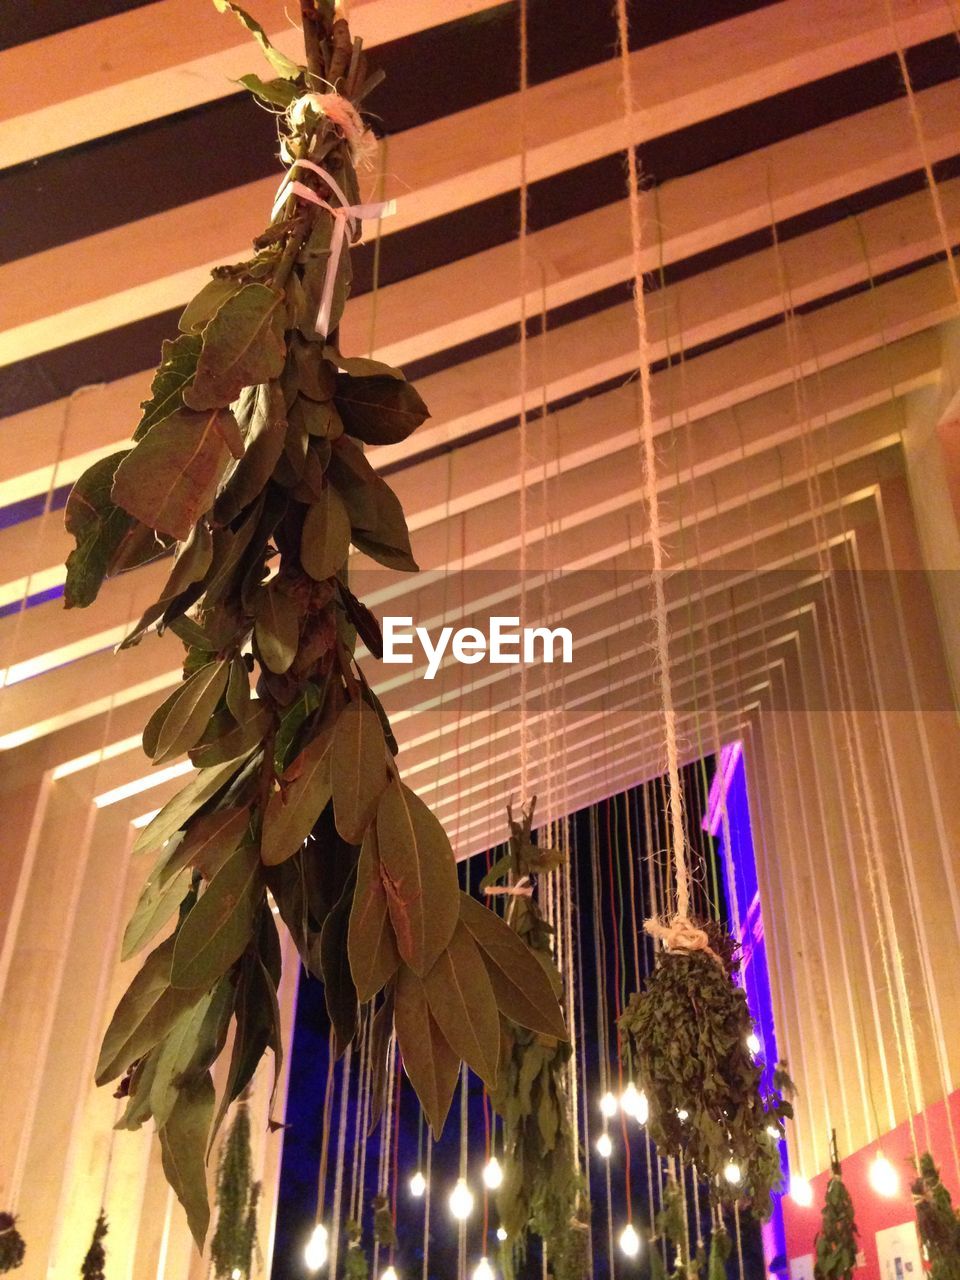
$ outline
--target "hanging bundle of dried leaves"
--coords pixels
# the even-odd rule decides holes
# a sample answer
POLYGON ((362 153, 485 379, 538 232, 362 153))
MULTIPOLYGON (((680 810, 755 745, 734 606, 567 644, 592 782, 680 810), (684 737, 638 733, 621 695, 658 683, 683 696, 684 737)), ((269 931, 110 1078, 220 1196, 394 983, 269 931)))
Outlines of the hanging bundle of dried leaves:
POLYGON ((941 1181, 939 1171, 930 1153, 926 1152, 920 1157, 918 1175, 911 1187, 916 1209, 919 1232, 929 1267, 930 1280, 960 1280, 960 1211, 954 1209, 950 1193, 941 1181))
POLYGON ((96 1222, 92 1240, 82 1264, 81 1271, 82 1280, 105 1280, 105 1273, 106 1255, 103 1241, 108 1232, 108 1226, 104 1211, 101 1209, 96 1222))
POLYGON ((769 1217, 771 1193, 780 1187, 782 1176, 777 1141, 782 1132, 782 1119, 792 1116, 793 1087, 782 1063, 774 1075, 774 1090, 768 1094, 761 1092, 762 1063, 755 1061, 747 1042, 754 1029, 744 992, 736 983, 737 945, 715 921, 695 922, 706 935, 709 949, 662 951, 644 991, 633 995, 619 1023, 632 1055, 635 1076, 649 1103, 648 1131, 662 1154, 694 1166, 710 1183, 714 1197, 729 1200, 748 1198, 759 1218, 769 1217), (741 1181, 732 1184, 723 1174, 728 1165, 736 1164, 741 1181))
MULTIPOLYGON (((554 1280, 579 1280, 588 1274, 590 1258, 589 1214, 584 1184, 577 1167, 576 1134, 571 1130, 566 1079, 572 1046, 558 1034, 548 1035, 502 1017, 503 1066, 491 1100, 504 1122, 504 1178, 497 1196, 498 1214, 508 1237, 503 1250, 504 1274, 512 1278, 525 1255, 528 1232, 543 1238, 554 1280)), ((556 871, 563 862, 560 851, 535 845, 531 836, 535 800, 517 822, 509 808, 510 839, 508 850, 480 884, 484 891, 509 878, 514 886, 531 886, 538 878, 556 871)), ((562 979, 552 956, 552 929, 543 917, 534 894, 509 894, 508 922, 548 975, 558 999, 562 994, 562 979)))
POLYGON ((855 1222, 853 1202, 843 1181, 834 1130, 831 1137, 831 1175, 828 1181, 822 1213, 822 1224, 815 1241, 815 1260, 814 1273, 818 1280, 848 1280, 857 1264, 858 1230, 855 1222))
POLYGON ((16 1218, 8 1212, 0 1212, 0 1274, 20 1268, 24 1259, 26 1248, 25 1242, 16 1225, 16 1218))
POLYGON ((344 1280, 368 1280, 369 1270, 367 1259, 362 1246, 362 1231, 359 1223, 354 1220, 348 1220, 345 1225, 346 1249, 344 1257, 343 1274, 344 1280))
POLYGON ((500 1012, 531 1030, 564 1035, 562 1017, 548 978, 520 940, 497 916, 460 894, 452 846, 436 818, 400 778, 389 723, 353 656, 357 636, 378 656, 379 623, 349 589, 345 567, 350 544, 390 569, 416 570, 401 504, 364 456, 363 445, 397 444, 423 422, 428 410, 398 369, 341 354, 336 332, 350 284, 349 241, 357 228, 355 157, 366 145, 358 106, 376 79, 331 0, 302 0, 307 68, 272 49, 261 28, 228 0, 213 0, 250 28, 278 74, 274 80, 244 79, 259 99, 278 107, 282 154, 294 172, 250 260, 218 270, 181 316, 179 336, 167 343, 132 446, 94 464, 79 480, 68 502, 65 521, 77 544, 68 561, 67 606, 91 604, 105 578, 177 548, 167 583, 123 645, 136 644, 151 627, 172 630, 185 644, 184 680, 146 724, 143 747, 156 765, 188 752, 198 772, 140 833, 134 851, 159 856, 123 940, 124 958, 151 943, 175 919, 174 931, 152 950, 109 1023, 96 1073, 100 1084, 120 1076, 129 1102, 121 1128, 156 1119, 166 1175, 184 1205, 195 1240, 202 1244, 209 1223, 204 1159, 227 1106, 243 1092, 268 1047, 278 1071, 282 1049, 277 997, 281 954, 268 888, 309 972, 321 980, 341 1052, 365 1017, 373 1017, 373 1050, 381 1083, 390 1031, 395 1028, 405 1068, 435 1131, 442 1127, 463 1058, 492 1088, 500 1055, 500 1012), (235 1018, 231 1058, 218 1105, 210 1072, 235 1018))
POLYGON ((248 1107, 245 1101, 241 1099, 222 1151, 218 1173, 216 1200, 218 1213, 216 1229, 211 1242, 210 1255, 215 1277, 219 1280, 227 1278, 249 1280, 256 1238, 256 1206, 259 1194, 259 1185, 253 1181, 248 1107))

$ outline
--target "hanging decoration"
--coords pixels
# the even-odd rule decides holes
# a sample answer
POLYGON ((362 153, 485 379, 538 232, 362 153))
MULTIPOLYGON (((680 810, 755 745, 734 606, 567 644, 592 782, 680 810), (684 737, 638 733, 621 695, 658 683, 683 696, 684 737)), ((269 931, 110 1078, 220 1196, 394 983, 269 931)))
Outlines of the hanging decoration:
MULTIPOLYGON (((503 1119, 504 1159, 496 1206, 508 1239, 501 1250, 504 1274, 510 1280, 525 1256, 528 1233, 533 1232, 544 1241, 554 1280, 582 1280, 589 1272, 590 1250, 589 1210, 586 1189, 577 1165, 577 1134, 571 1130, 566 1081, 571 1050, 568 1041, 527 1028, 506 1017, 501 1017, 502 1066, 497 1086, 492 1092, 493 1105, 503 1119)), ((552 954, 552 928, 543 916, 534 889, 536 884, 559 869, 564 858, 559 850, 537 846, 531 837, 535 798, 517 821, 508 806, 510 837, 508 850, 481 882, 481 890, 508 896, 507 921, 548 976, 558 999, 563 997, 563 981, 552 954)))
POLYGON ((349 1220, 345 1225, 346 1247, 343 1269, 344 1280, 368 1280, 369 1270, 367 1259, 362 1247, 362 1233, 360 1224, 354 1220, 349 1220))
POLYGON ((950 1193, 941 1181, 939 1169, 928 1151, 920 1156, 916 1178, 911 1185, 920 1236, 929 1269, 930 1280, 960 1280, 960 1211, 954 1209, 950 1193))
POLYGON ((26 1250, 25 1242, 16 1225, 17 1217, 7 1212, 0 1212, 0 1273, 5 1273, 17 1269, 22 1265, 26 1250))
POLYGON ((204 1160, 226 1109, 245 1089, 266 1049, 273 1049, 276 1079, 282 1052, 277 996, 282 949, 266 893, 270 891, 310 973, 322 981, 340 1053, 375 1011, 372 1052, 379 1081, 393 1027, 408 1075, 435 1132, 443 1126, 462 1059, 492 1087, 496 1082, 500 1013, 533 1031, 566 1038, 562 1013, 544 970, 498 916, 460 893, 452 847, 438 820, 400 778, 391 726, 353 655, 358 637, 375 656, 381 653, 380 625, 347 585, 349 544, 391 569, 416 571, 401 504, 364 456, 363 446, 399 443, 426 418, 428 409, 398 369, 341 354, 336 334, 350 285, 350 246, 364 218, 383 211, 360 203, 355 168, 369 142, 358 108, 379 75, 368 76, 361 47, 331 0, 302 0, 306 68, 273 50, 259 25, 227 0, 214 0, 250 28, 277 74, 272 81, 244 78, 258 99, 277 107, 282 156, 289 167, 268 226, 246 262, 218 269, 181 316, 179 336, 167 343, 131 447, 100 460, 79 478, 67 504, 66 525, 77 542, 67 565, 66 605, 89 606, 106 578, 177 548, 167 584, 121 647, 137 644, 149 629, 172 630, 185 645, 184 680, 145 726, 143 747, 156 765, 188 752, 198 772, 139 834, 134 852, 159 855, 124 938, 123 957, 134 955, 175 918, 174 932, 152 950, 118 1006, 106 1033, 96 1074, 99 1084, 123 1076, 128 1128, 155 1118, 167 1177, 184 1206, 194 1238, 201 1246, 210 1223, 204 1160), (224 1093, 217 1103, 211 1071, 236 1018, 224 1093))
POLYGON ((834 1130, 831 1136, 831 1174, 826 1187, 821 1229, 816 1236, 814 1272, 817 1280, 849 1280, 857 1263, 858 1234, 851 1197, 843 1181, 834 1130))
POLYGON ((81 1272, 82 1280, 105 1280, 106 1254, 103 1241, 108 1232, 107 1220, 103 1209, 101 1207, 95 1226, 91 1243, 82 1263, 81 1272))
POLYGON ((738 964, 736 944, 716 921, 688 922, 689 927, 705 936, 708 945, 697 950, 669 949, 660 953, 644 992, 633 994, 618 1024, 627 1041, 633 1073, 649 1104, 648 1130, 662 1155, 675 1157, 685 1166, 695 1165, 719 1200, 733 1201, 747 1196, 760 1219, 769 1217, 771 1192, 781 1189, 782 1176, 778 1146, 783 1120, 793 1115, 790 1097, 794 1089, 783 1063, 774 1074, 774 1089, 765 1095, 761 1088, 763 1069, 747 1043, 754 1030, 744 991, 734 980, 738 964))
POLYGON ((210 1254, 216 1280, 250 1280, 256 1241, 257 1213, 260 1185, 253 1180, 249 1113, 246 1101, 241 1098, 221 1153, 216 1196, 218 1212, 216 1229, 211 1242, 210 1254))

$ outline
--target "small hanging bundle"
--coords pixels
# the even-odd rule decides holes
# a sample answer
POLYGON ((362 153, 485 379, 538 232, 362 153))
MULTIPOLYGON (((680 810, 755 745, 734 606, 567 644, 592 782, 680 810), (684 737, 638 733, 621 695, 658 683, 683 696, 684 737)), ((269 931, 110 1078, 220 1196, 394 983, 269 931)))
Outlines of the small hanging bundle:
POLYGON ((849 1280, 857 1263, 858 1243, 858 1230, 855 1222, 853 1202, 843 1181, 834 1130, 831 1136, 831 1174, 826 1189, 821 1228, 815 1239, 816 1253, 814 1271, 817 1280, 849 1280))
POLYGON ((105 1273, 106 1255, 103 1241, 108 1232, 108 1225, 104 1210, 101 1207, 95 1226, 91 1243, 82 1263, 81 1272, 82 1280, 105 1280, 105 1273))
POLYGON ((351 1219, 345 1224, 346 1244, 346 1250, 344 1258, 343 1275, 344 1280, 368 1280, 369 1270, 367 1259, 362 1247, 362 1231, 359 1223, 351 1219))
MULTIPOLYGON (((508 1237, 502 1250, 504 1275, 510 1280, 524 1257, 530 1231, 544 1240, 554 1280, 579 1280, 588 1274, 590 1257, 589 1214, 576 1157, 576 1136, 570 1129, 566 1074, 571 1052, 570 1043, 501 1017, 502 1065, 497 1087, 490 1093, 493 1104, 504 1123, 504 1177, 497 1199, 498 1214, 508 1237)), ((560 851, 536 845, 531 837, 535 798, 517 821, 507 806, 511 834, 507 853, 493 866, 480 885, 487 894, 504 894, 508 900, 507 920, 548 975, 557 997, 562 997, 563 981, 552 956, 552 928, 542 915, 532 887, 535 878, 553 873, 564 861, 560 851)))
POLYGON ((250 1280, 256 1237, 256 1207, 259 1194, 259 1184, 253 1181, 249 1115, 246 1101, 241 1099, 223 1148, 218 1174, 216 1198, 218 1213, 216 1230, 211 1243, 211 1261, 215 1280, 250 1280))
POLYGON ((26 1248, 25 1241, 17 1228, 15 1216, 7 1212, 0 1212, 0 1273, 5 1273, 19 1268, 23 1264, 26 1248))
POLYGON ((926 1152, 920 1157, 917 1177, 912 1184, 911 1189, 916 1209, 919 1232, 929 1270, 930 1280, 960 1280, 960 1211, 953 1208, 950 1193, 941 1181, 939 1171, 930 1153, 926 1152))
MULTIPOLYGON (((695 1165, 718 1199, 734 1200, 748 1197, 759 1218, 769 1217, 771 1194, 782 1182, 778 1145, 783 1119, 793 1115, 789 1099, 794 1089, 782 1063, 774 1076, 774 1090, 765 1095, 761 1088, 763 1065, 755 1060, 747 1042, 754 1028, 743 989, 734 982, 738 963, 736 944, 718 923, 686 919, 667 928, 673 946, 661 952, 645 990, 632 996, 618 1024, 627 1041, 638 1087, 646 1094, 649 1107, 648 1129, 662 1156, 676 1157, 683 1165, 695 1165)), ((655 921, 654 930, 665 930, 655 921)))

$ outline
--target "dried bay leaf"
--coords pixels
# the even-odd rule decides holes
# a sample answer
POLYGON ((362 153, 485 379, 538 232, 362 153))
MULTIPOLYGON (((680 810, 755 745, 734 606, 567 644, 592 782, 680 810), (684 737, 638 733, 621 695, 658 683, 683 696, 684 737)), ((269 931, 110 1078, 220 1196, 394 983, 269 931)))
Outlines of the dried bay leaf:
POLYGON ((150 1110, 158 1126, 164 1126, 170 1115, 185 1077, 195 1076, 208 1070, 223 1045, 233 1007, 233 986, 225 978, 191 1008, 183 1013, 157 1051, 149 1091, 150 1110))
POLYGON ((419 394, 410 383, 393 375, 354 376, 342 372, 338 375, 334 400, 346 432, 367 444, 384 445, 400 443, 431 415, 419 394))
POLYGON ((268 706, 258 700, 251 700, 241 723, 234 723, 228 713, 219 713, 225 717, 226 725, 216 736, 205 734, 201 742, 189 751, 191 761, 198 769, 209 768, 224 762, 248 756, 265 738, 273 722, 273 714, 268 706))
POLYGON ((394 1021, 398 1044, 404 1067, 423 1109, 435 1138, 439 1138, 453 1096, 460 1070, 460 1059, 449 1045, 431 1014, 422 980, 405 964, 400 970, 396 986, 394 1021))
POLYGON ((232 13, 245 28, 249 31, 260 47, 262 52, 279 76, 287 80, 295 80, 303 74, 304 69, 273 46, 262 26, 238 5, 229 0, 213 0, 215 6, 220 13, 232 13))
POLYGON ((279 587, 275 579, 266 585, 258 595, 255 616, 255 636, 259 654, 268 669, 277 674, 282 674, 288 670, 296 656, 299 640, 299 609, 296 602, 279 587))
POLYGON ((509 1019, 530 1030, 562 1040, 568 1039, 564 1018, 549 978, 543 967, 519 936, 496 915, 466 894, 460 894, 460 912, 463 923, 473 936, 483 955, 500 1011, 509 1019))
POLYGON ((301 395, 297 399, 290 410, 290 421, 294 423, 307 434, 313 437, 335 440, 343 434, 343 424, 335 407, 331 401, 316 402, 301 395))
POLYGON ((232 658, 226 694, 226 703, 231 714, 238 723, 242 723, 248 717, 251 698, 250 687, 250 672, 243 657, 238 655, 232 658))
POLYGON ((160 875, 163 881, 184 867, 196 868, 207 880, 212 879, 228 857, 232 855, 243 839, 249 824, 250 805, 223 808, 204 815, 191 824, 169 861, 161 870, 160 875))
POLYGON ((264 817, 261 841, 261 859, 268 866, 276 866, 292 856, 300 848, 331 797, 330 754, 332 732, 324 728, 296 757, 287 771, 293 780, 270 796, 264 817))
POLYGON ((207 1193, 205 1157, 215 1098, 215 1091, 210 1074, 206 1074, 180 1090, 167 1122, 159 1131, 163 1169, 167 1179, 185 1209, 190 1230, 198 1248, 202 1250, 209 1223, 210 1212, 207 1193))
POLYGON ((350 520, 342 500, 337 492, 329 484, 323 491, 320 499, 309 507, 304 521, 301 544, 301 561, 306 572, 317 581, 322 581, 335 575, 346 561, 351 537, 350 520))
MULTIPOLYGON (((187 306, 181 316, 178 325, 183 335, 198 335, 215 315, 222 305, 242 287, 242 281, 228 276, 215 276, 204 285, 187 306)), ((195 343, 195 349, 198 356, 202 344, 198 339, 195 343)))
POLYGON ((469 931, 460 921, 449 944, 422 981, 431 1013, 449 1045, 492 1090, 496 1086, 500 1044, 500 1019, 496 997, 477 945, 469 931))
POLYGON ((249 283, 227 298, 203 330, 202 347, 193 381, 184 391, 184 402, 196 410, 208 410, 229 405, 245 387, 269 382, 279 376, 283 368, 286 351, 284 335, 284 295, 261 283, 249 283))
POLYGON ((156 875, 151 878, 144 887, 134 912, 127 924, 124 934, 121 951, 121 960, 127 960, 149 942, 174 914, 190 888, 191 874, 189 868, 183 868, 173 876, 163 874, 162 866, 156 875))
POLYGON ((375 824, 370 824, 364 837, 358 864, 356 886, 350 918, 347 949, 354 982, 359 1000, 364 1003, 372 999, 396 973, 400 960, 390 919, 386 892, 383 884, 375 824))
POLYGON ((226 1083, 218 1112, 211 1131, 211 1143, 219 1128, 228 1107, 248 1086, 266 1049, 272 1045, 275 1055, 275 1081, 282 1063, 282 1046, 274 1020, 273 1007, 277 1002, 276 985, 256 952, 250 949, 244 956, 240 969, 235 998, 236 1025, 226 1083))
POLYGON ((154 426, 183 406, 183 391, 194 376, 201 347, 199 338, 189 333, 181 333, 175 340, 164 339, 161 346, 161 360, 153 379, 150 397, 141 404, 142 417, 133 435, 134 440, 139 440, 154 426))
POLYGON ((356 881, 355 876, 350 876, 335 906, 328 914, 323 924, 320 936, 320 967, 324 988, 325 1003, 335 1035, 335 1053, 338 1058, 345 1052, 357 1029, 358 1017, 358 997, 352 976, 348 953, 348 930, 356 881))
POLYGON ((200 594, 199 584, 210 569, 213 558, 213 543, 211 531, 205 521, 199 521, 187 541, 179 545, 170 575, 157 601, 145 611, 134 630, 125 637, 119 647, 125 649, 137 644, 147 630, 156 622, 162 618, 165 624, 173 620, 171 614, 181 615, 200 594), (184 598, 192 586, 196 588, 189 599, 184 598), (179 599, 179 606, 174 610, 174 602, 179 599))
POLYGON ((229 662, 222 660, 204 665, 180 685, 151 716, 143 733, 143 749, 155 764, 166 762, 193 746, 200 738, 226 687, 229 671, 229 662))
POLYGON ((329 363, 354 378, 369 376, 387 377, 403 381, 405 376, 400 369, 368 357, 345 357, 334 346, 324 346, 323 355, 329 363))
POLYGON ((226 436, 239 429, 229 409, 217 408, 210 412, 199 413, 186 409, 177 410, 151 430, 120 463, 114 477, 112 492, 113 501, 149 527, 185 541, 200 517, 210 510, 230 456, 226 436))
POLYGON ((331 781, 335 820, 338 831, 350 843, 360 843, 376 811, 378 797, 387 785, 386 750, 382 729, 376 712, 363 701, 353 700, 345 706, 338 717, 334 731, 331 756, 331 781))
POLYGON ((245 450, 217 497, 214 506, 214 518, 220 526, 232 521, 263 492, 283 451, 287 432, 286 411, 279 383, 272 381, 268 385, 256 387, 256 398, 245 436, 245 450))
POLYGON ((459 886, 454 855, 448 838, 441 824, 419 797, 395 777, 380 796, 376 816, 377 839, 390 917, 401 957, 419 977, 426 974, 449 944, 454 933, 459 915, 459 886))
POLYGON ((299 95, 297 87, 290 79, 280 78, 265 82, 255 74, 251 73, 240 77, 237 81, 263 102, 269 105, 278 106, 285 110, 294 102, 299 95))
POLYGON ((387 568, 408 572, 418 572, 418 566, 413 556, 406 520, 400 503, 390 486, 380 476, 376 476, 364 494, 363 526, 353 526, 352 541, 357 548, 387 568))
POLYGON ((232 779, 240 770, 243 760, 237 759, 201 771, 156 814, 149 824, 142 829, 133 847, 133 854, 148 852, 158 848, 185 824, 190 817, 232 779))
POLYGON ((96 598, 113 557, 134 524, 131 515, 113 502, 110 497, 116 469, 131 450, 121 450, 96 462, 81 475, 68 496, 65 513, 65 529, 76 541, 76 547, 68 556, 66 566, 65 607, 86 607, 96 598))
POLYGON ((242 843, 223 864, 182 924, 178 933, 171 968, 171 982, 176 988, 206 987, 217 980, 241 955, 250 941, 257 909, 263 893, 260 865, 255 846, 242 843))

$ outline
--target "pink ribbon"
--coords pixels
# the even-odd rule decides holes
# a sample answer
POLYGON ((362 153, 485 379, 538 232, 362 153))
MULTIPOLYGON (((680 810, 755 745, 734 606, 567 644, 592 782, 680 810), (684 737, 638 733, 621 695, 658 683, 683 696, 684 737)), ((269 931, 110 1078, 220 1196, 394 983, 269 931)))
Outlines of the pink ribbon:
POLYGON ((350 205, 346 196, 335 180, 325 169, 308 159, 302 158, 294 160, 277 193, 271 217, 275 218, 288 196, 293 194, 325 209, 333 215, 334 221, 329 257, 316 322, 316 330, 324 337, 328 336, 334 292, 344 242, 348 231, 352 235, 358 223, 366 219, 387 217, 395 212, 396 201, 350 205), (297 166, 306 167, 321 177, 340 202, 339 206, 333 206, 308 187, 292 178, 292 171, 297 166))

